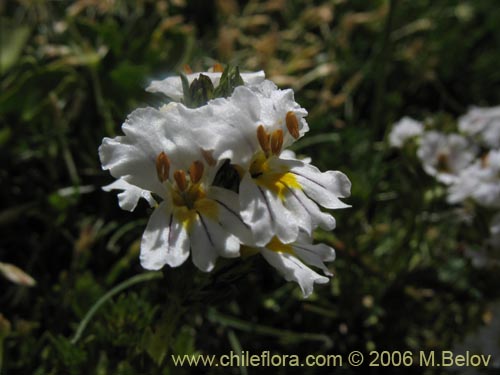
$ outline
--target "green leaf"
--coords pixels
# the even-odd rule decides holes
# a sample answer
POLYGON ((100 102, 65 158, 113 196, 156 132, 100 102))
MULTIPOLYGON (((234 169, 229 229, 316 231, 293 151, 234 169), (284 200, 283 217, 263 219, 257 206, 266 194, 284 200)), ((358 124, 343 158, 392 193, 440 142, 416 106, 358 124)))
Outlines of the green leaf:
POLYGON ((22 51, 28 40, 30 33, 30 28, 26 26, 21 26, 13 25, 10 20, 3 18, 0 21, 0 34, 1 38, 0 49, 0 74, 4 74, 16 63, 20 56, 22 51))
POLYGON ((140 88, 144 77, 148 72, 148 68, 144 65, 139 65, 133 64, 127 61, 124 61, 111 71, 110 76, 114 83, 119 87, 127 91, 131 92, 140 88))
POLYGON ((231 95, 236 87, 245 84, 239 72, 239 67, 233 67, 228 65, 225 69, 221 77, 220 82, 214 93, 214 97, 218 98, 221 97, 227 97, 231 95))
POLYGON ((212 83, 210 78, 206 75, 200 74, 191 84, 189 88, 189 103, 186 103, 186 105, 192 108, 196 108, 204 105, 210 100, 214 98, 214 87, 212 83))
POLYGON ((175 354, 182 355, 192 355, 196 352, 195 341, 195 330, 187 325, 181 328, 172 346, 172 349, 175 354))

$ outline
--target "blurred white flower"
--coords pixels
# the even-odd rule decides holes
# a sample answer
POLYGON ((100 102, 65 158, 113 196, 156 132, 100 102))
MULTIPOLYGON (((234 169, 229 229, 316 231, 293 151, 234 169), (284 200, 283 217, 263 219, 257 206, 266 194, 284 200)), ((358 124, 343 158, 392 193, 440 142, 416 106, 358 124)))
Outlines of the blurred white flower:
POLYGON ((320 172, 314 165, 292 158, 289 152, 281 157, 283 149, 292 144, 309 129, 304 117, 308 113, 295 102, 292 90, 280 90, 269 80, 258 85, 249 87, 238 86, 231 97, 216 99, 198 111, 197 129, 198 139, 203 148, 214 150, 215 159, 230 159, 240 174, 239 198, 242 217, 246 224, 252 228, 256 245, 261 246, 266 244, 275 236, 284 243, 296 241, 300 228, 309 234, 318 226, 330 230, 335 227, 334 217, 319 210, 318 204, 329 209, 335 209, 349 207, 339 199, 350 195, 351 182, 343 173, 336 171, 320 172), (211 118, 209 126, 206 122, 207 118, 211 118))
POLYGON ((500 249, 500 213, 497 213, 493 218, 490 224, 490 233, 489 244, 495 249, 500 249))
POLYGON ((99 151, 103 169, 108 169, 118 181, 105 188, 124 190, 120 199, 122 207, 130 210, 134 208, 139 198, 143 197, 152 203, 152 193, 162 199, 151 216, 141 241, 141 265, 147 269, 160 269, 166 264, 175 267, 181 265, 187 258, 191 252, 193 261, 198 268, 204 271, 210 271, 214 267, 217 256, 234 257, 239 255, 240 240, 250 241, 250 232, 239 216, 238 199, 236 193, 210 185, 217 169, 216 161, 202 151, 194 141, 194 135, 185 124, 190 122, 185 112, 182 116, 176 107, 169 111, 163 112, 151 108, 139 109, 131 113, 122 127, 125 136, 104 139, 99 151))
POLYGON ((307 266, 308 265, 321 269, 325 275, 331 277, 332 274, 323 262, 335 260, 335 250, 324 244, 311 244, 311 238, 301 232, 297 241, 289 244, 284 244, 274 236, 269 243, 258 249, 265 259, 282 274, 287 281, 294 281, 298 283, 301 289, 303 294, 306 298, 313 292, 314 284, 323 284, 329 281, 328 277, 322 276, 307 266))
POLYGON ((449 203, 459 203, 469 198, 471 198, 479 204, 486 207, 495 208, 500 207, 500 151, 491 151, 481 159, 475 162, 460 172, 458 176, 450 186, 448 190, 448 195, 447 199, 449 203))
POLYGON ((459 173, 465 168, 470 165, 476 156, 477 150, 475 146, 465 138, 456 134, 445 134, 435 131, 429 131, 422 135, 417 154, 422 163, 424 169, 429 175, 433 176, 442 183, 449 185, 456 181, 459 173))
MULTIPOLYGON (((184 96, 182 81, 179 75, 168 77, 162 80, 154 80, 146 89, 146 91, 154 93, 160 93, 165 95, 175 102, 179 102, 184 96)), ((189 85, 202 74, 210 79, 215 88, 218 86, 223 72, 212 72, 199 72, 188 74, 186 75, 189 85)), ((262 70, 257 72, 243 73, 240 74, 245 85, 252 85, 264 81, 265 77, 265 73, 262 70)))
POLYGON ((459 118, 459 130, 464 133, 478 139, 481 143, 490 148, 500 148, 500 106, 488 108, 473 107, 464 115, 459 118))
POLYGON ((422 123, 415 120, 409 117, 404 117, 394 124, 390 134, 389 135, 389 142, 392 147, 401 148, 407 140, 414 137, 419 136, 423 133, 424 127, 422 123))

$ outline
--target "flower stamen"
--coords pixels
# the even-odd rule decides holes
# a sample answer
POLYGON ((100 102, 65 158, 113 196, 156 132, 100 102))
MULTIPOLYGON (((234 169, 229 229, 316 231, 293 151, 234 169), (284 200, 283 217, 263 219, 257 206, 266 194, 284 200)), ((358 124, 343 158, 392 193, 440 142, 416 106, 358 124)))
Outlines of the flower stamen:
POLYGON ((201 152, 202 156, 207 163, 208 165, 212 167, 216 165, 216 161, 213 156, 212 151, 201 149, 201 152))
POLYGON ((157 156, 156 161, 156 165, 157 175, 161 183, 169 179, 170 162, 167 156, 164 152, 162 152, 157 156))
POLYGON ((188 64, 184 64, 183 67, 184 73, 188 74, 192 74, 193 72, 191 68, 188 64))
POLYGON ((271 149, 269 144, 270 136, 266 131, 263 126, 264 125, 259 125, 257 129, 257 138, 262 149, 266 155, 267 156, 268 156, 271 149))
POLYGON ((224 70, 223 66, 219 63, 215 63, 213 66, 213 72, 221 72, 221 74, 224 70))
POLYGON ((186 178, 185 172, 182 170, 176 170, 173 176, 176 182, 179 189, 179 191, 183 192, 184 191, 187 189, 188 185, 186 178))
POLYGON ((276 155, 280 154, 283 143, 283 132, 281 129, 277 129, 272 133, 271 138, 271 148, 272 154, 276 155))
POLYGON ((286 113, 286 125, 288 130, 292 136, 296 139, 298 139, 300 135, 299 130, 299 125, 298 120, 294 112, 290 111, 286 113))
POLYGON ((189 169, 189 174, 191 181, 191 183, 195 184, 199 182, 203 174, 204 169, 204 165, 201 161, 197 160, 191 164, 191 165, 189 169))
POLYGON ((489 154, 486 154, 480 157, 481 163, 481 167, 483 168, 487 168, 489 165, 490 164, 489 159, 489 154))
POLYGON ((449 163, 449 157, 448 155, 444 153, 440 153, 437 157, 437 165, 436 167, 439 172, 445 172, 443 173, 450 172, 449 163))

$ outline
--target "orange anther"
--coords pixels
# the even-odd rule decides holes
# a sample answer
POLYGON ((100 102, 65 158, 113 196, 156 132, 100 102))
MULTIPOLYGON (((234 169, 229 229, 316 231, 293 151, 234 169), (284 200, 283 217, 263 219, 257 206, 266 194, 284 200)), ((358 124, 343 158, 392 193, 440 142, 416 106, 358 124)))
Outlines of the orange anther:
POLYGON ((173 175, 178 187, 181 192, 185 190, 186 190, 187 186, 188 186, 185 173, 183 170, 176 170, 173 175))
POLYGON ((168 179, 169 177, 170 162, 167 156, 164 152, 162 152, 157 156, 156 161, 156 166, 157 174, 159 179, 162 183, 168 179))
POLYGON ((270 150, 269 141, 269 135, 264 128, 263 125, 259 125, 257 129, 257 136, 260 146, 267 156, 268 155, 270 150))
POLYGON ((213 156, 212 151, 201 149, 201 153, 204 159, 207 163, 210 166, 214 166, 216 165, 216 161, 213 156))
POLYGON ((292 136, 296 139, 298 139, 300 135, 299 130, 299 123, 297 118, 294 112, 293 111, 289 111, 286 115, 286 125, 288 130, 292 136))
POLYGON ((204 169, 204 165, 201 161, 197 160, 190 165, 189 172, 191 182, 195 184, 199 182, 203 174, 204 169))
POLYGON ((274 155, 278 155, 281 151, 283 144, 283 132, 281 129, 277 129, 272 133, 271 138, 271 150, 274 155))
POLYGON ((184 64, 183 67, 184 73, 188 74, 192 74, 193 72, 191 68, 188 64, 184 64))
POLYGON ((221 74, 224 70, 223 66, 219 63, 215 63, 213 66, 213 72, 221 72, 221 74))

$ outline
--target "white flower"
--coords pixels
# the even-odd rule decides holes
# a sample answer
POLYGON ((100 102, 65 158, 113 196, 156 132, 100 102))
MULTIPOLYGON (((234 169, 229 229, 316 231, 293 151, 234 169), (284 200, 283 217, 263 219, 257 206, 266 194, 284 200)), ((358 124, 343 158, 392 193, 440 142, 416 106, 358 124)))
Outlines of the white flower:
POLYGON ((482 158, 463 170, 453 184, 448 188, 448 203, 458 203, 470 198, 474 200, 482 206, 495 208, 500 207, 500 151, 491 151, 482 158))
MULTIPOLYGON (((146 91, 154 93, 162 93, 174 101, 178 102, 184 97, 183 88, 181 79, 179 75, 174 76, 161 80, 154 80, 146 89, 146 91)), ((202 74, 210 78, 214 87, 218 86, 221 77, 223 73, 221 72, 197 72, 197 73, 186 74, 189 84, 190 84, 202 74)), ((246 85, 252 85, 264 81, 265 77, 265 73, 262 71, 257 71, 259 72, 241 73, 240 75, 246 85)))
POLYGON ((496 249, 500 249, 500 212, 493 217, 493 218, 490 224, 490 237, 488 242, 489 242, 492 247, 496 249))
POLYGON ((422 162, 424 170, 430 175, 435 177, 441 182, 448 185, 452 183, 457 179, 458 173, 468 166, 474 160, 477 150, 468 140, 461 136, 456 134, 445 134, 435 131, 424 132, 421 140, 417 154, 422 162))
POLYGON ((281 158, 282 150, 299 138, 309 129, 304 117, 308 113, 294 101, 293 90, 278 90, 272 82, 266 81, 261 84, 249 87, 238 86, 231 97, 216 99, 197 111, 196 129, 201 145, 205 148, 214 150, 214 156, 218 159, 229 159, 240 173, 239 199, 242 217, 246 224, 252 228, 256 245, 261 246, 269 242, 275 235, 281 242, 288 243, 296 241, 300 228, 309 234, 318 226, 329 230, 334 228, 335 222, 332 216, 321 211, 317 204, 329 209, 349 207, 338 199, 349 196, 351 183, 345 175, 337 171, 320 172, 317 168, 306 162, 291 158, 288 152, 281 158))
POLYGON ((394 124, 390 134, 389 135, 389 142, 392 147, 401 148, 407 140, 414 137, 419 136, 423 133, 424 128, 422 123, 415 120, 409 117, 404 117, 394 124))
POLYGON ((314 284, 323 284, 329 281, 328 277, 323 276, 312 270, 307 265, 313 266, 321 269, 326 276, 332 276, 332 274, 328 269, 323 262, 328 261, 333 261, 335 258, 335 250, 324 244, 312 244, 310 238, 301 233, 297 241, 289 244, 284 244, 274 236, 269 243, 259 248, 260 252, 265 259, 282 274, 287 281, 294 281, 298 283, 301 289, 303 294, 306 298, 313 292, 314 284))
POLYGON ((154 194, 163 200, 155 209, 150 218, 142 238, 140 259, 143 267, 147 269, 159 269, 166 264, 172 267, 180 266, 188 257, 191 251, 193 262, 202 271, 212 271, 217 256, 234 257, 239 255, 240 241, 250 242, 250 232, 239 216, 238 196, 234 192, 219 188, 211 185, 218 166, 213 158, 192 141, 194 137, 188 126, 189 118, 180 114, 178 110, 181 106, 176 106, 167 111, 159 111, 151 108, 139 109, 131 113, 122 127, 125 136, 104 139, 99 151, 103 169, 109 170, 118 181, 106 188, 124 190, 122 207, 132 210, 141 196, 147 199, 154 194))
POLYGON ((483 144, 491 148, 500 148, 500 106, 490 108, 472 107, 466 114, 459 118, 459 127, 460 131, 478 139, 483 144))
POLYGON ((138 203, 139 199, 143 198, 148 201, 150 207, 154 207, 156 204, 156 202, 152 195, 149 191, 141 189, 136 186, 130 184, 123 179, 119 178, 114 182, 101 188, 108 192, 112 190, 122 190, 122 192, 118 194, 119 202, 119 206, 124 210, 130 211, 134 211, 138 203))

